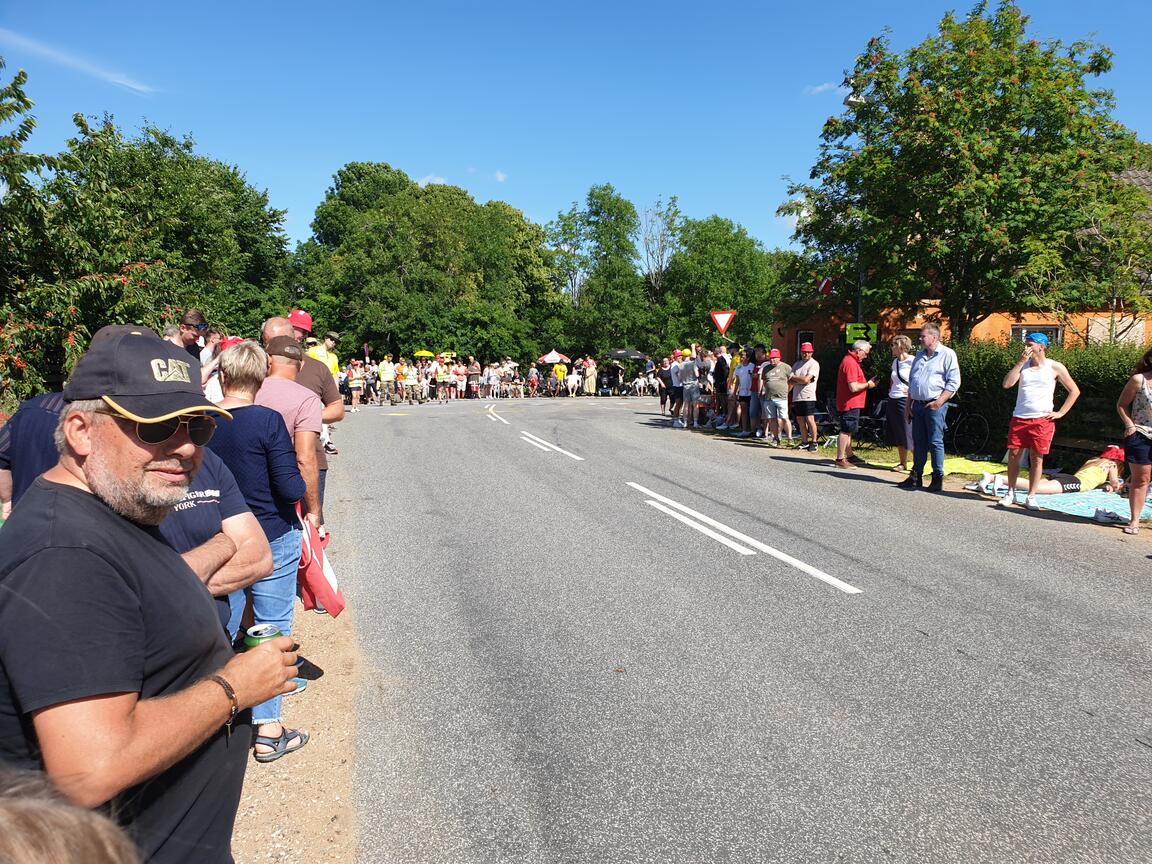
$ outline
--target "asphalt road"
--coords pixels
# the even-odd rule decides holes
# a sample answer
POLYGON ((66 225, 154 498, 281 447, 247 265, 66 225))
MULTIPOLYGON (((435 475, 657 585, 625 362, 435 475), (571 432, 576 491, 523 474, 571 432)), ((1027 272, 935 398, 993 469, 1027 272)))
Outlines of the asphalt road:
POLYGON ((1152 747, 1136 740, 1152 730, 1152 647, 1149 635, 1152 542, 1088 524, 1000 509, 966 492, 933 495, 894 489, 895 474, 837 470, 826 460, 668 428, 652 398, 502 401, 491 420, 487 402, 366 409, 340 424, 327 504, 338 542, 337 560, 365 658, 356 743, 362 862, 1152 862, 1152 747))

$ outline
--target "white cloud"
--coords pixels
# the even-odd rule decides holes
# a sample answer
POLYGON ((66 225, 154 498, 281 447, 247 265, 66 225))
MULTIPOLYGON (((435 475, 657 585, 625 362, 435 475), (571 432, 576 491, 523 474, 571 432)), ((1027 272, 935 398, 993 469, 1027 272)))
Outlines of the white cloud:
POLYGON ((497 170, 494 175, 495 180, 499 183, 504 183, 507 179, 507 174, 501 170, 497 170))
POLYGON ((803 94, 807 96, 813 96, 836 90, 837 94, 846 95, 850 90, 833 82, 825 82, 818 85, 809 85, 803 88, 803 94))
POLYGON ((75 70, 83 74, 124 88, 140 94, 150 94, 156 92, 156 88, 132 79, 121 73, 104 68, 78 56, 70 54, 4 28, 0 28, 0 44, 5 44, 19 51, 38 56, 58 64, 75 70))
POLYGON ((442 176, 429 174, 417 180, 420 187, 425 187, 429 185, 442 185, 446 184, 446 179, 442 176))
POLYGON ((799 216, 795 214, 776 215, 776 221, 787 228, 789 232, 794 232, 799 222, 799 216))

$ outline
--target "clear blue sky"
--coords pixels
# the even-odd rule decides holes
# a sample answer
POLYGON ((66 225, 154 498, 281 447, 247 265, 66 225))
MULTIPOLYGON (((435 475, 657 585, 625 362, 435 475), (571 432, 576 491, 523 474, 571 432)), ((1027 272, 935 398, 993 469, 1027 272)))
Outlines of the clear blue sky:
MULTIPOLYGON (((547 222, 597 183, 610 182, 642 210, 659 196, 677 195, 686 215, 731 217, 771 247, 786 244, 791 229, 774 212, 785 196, 784 176, 807 177, 824 118, 842 109, 836 86, 870 37, 888 25, 897 50, 921 41, 949 8, 963 15, 973 6, 940 2, 674 2, 549 3, 387 2, 312 3, 16 2, 0 3, 0 55, 8 61, 6 76, 23 67, 39 125, 31 148, 55 153, 72 132, 71 114, 111 115, 129 133, 147 122, 195 137, 200 152, 239 166, 287 215, 286 228, 293 241, 309 236, 311 216, 338 167, 351 160, 385 161, 414 177, 464 186, 477 200, 504 199, 538 222, 547 222)), ((1032 0, 1022 3, 1036 38, 1071 41, 1089 36, 1115 50, 1115 69, 1102 82, 1117 94, 1117 117, 1146 140, 1152 139, 1152 50, 1152 5, 1145 0, 1032 0)))

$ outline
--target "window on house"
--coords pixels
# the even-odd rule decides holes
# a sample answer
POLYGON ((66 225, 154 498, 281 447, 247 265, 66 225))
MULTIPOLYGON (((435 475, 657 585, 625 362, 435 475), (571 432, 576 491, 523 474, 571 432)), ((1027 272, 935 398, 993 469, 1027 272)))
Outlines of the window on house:
POLYGON ((1026 334, 1033 333, 1040 333, 1047 336, 1050 344, 1060 346, 1063 344, 1063 327, 1059 326, 1049 326, 1041 325, 1037 326, 1019 325, 1013 325, 1011 328, 1011 341, 1023 341, 1026 334))

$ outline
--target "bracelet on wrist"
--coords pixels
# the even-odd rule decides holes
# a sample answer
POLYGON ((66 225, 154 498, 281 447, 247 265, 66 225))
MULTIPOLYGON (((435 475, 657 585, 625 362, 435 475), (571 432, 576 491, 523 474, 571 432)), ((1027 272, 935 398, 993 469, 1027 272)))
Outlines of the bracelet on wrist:
POLYGON ((230 736, 233 728, 233 724, 239 712, 239 707, 237 697, 234 689, 228 681, 219 674, 215 674, 207 676, 207 680, 215 682, 223 689, 230 701, 230 714, 228 719, 224 724, 228 735, 230 736))

